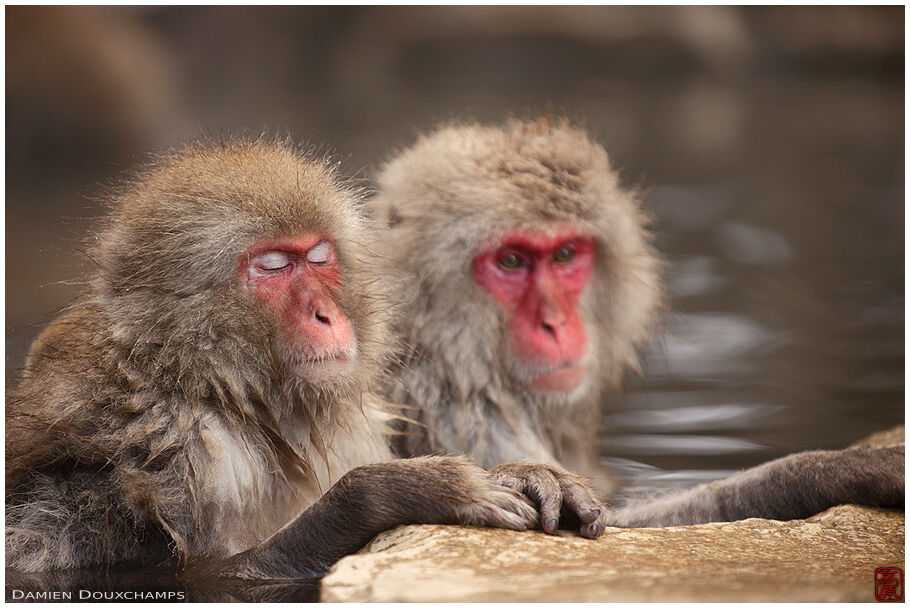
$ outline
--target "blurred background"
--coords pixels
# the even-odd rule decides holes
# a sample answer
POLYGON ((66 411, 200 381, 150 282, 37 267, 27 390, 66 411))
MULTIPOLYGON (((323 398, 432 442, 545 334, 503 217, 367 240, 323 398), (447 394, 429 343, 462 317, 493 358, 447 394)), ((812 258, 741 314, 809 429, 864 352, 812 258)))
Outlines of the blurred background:
POLYGON ((644 377, 628 377, 626 390, 608 404, 603 458, 636 487, 671 486, 705 480, 799 449, 836 447, 904 420, 904 7, 462 7, 107 7, 6 7, 6 377, 15 378, 31 338, 83 288, 79 278, 89 269, 83 243, 109 184, 155 151, 204 133, 272 133, 336 150, 348 174, 369 179, 382 159, 440 121, 459 117, 498 122, 507 117, 548 110, 580 121, 606 147, 628 186, 642 187, 659 248, 670 261, 672 304, 663 333, 647 348, 644 377))

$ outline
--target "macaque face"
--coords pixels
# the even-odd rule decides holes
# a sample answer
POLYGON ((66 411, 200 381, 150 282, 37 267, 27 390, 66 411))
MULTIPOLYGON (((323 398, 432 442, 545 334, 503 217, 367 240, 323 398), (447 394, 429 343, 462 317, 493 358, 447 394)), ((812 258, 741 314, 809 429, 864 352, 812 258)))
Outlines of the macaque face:
POLYGON ((274 314, 283 339, 285 350, 298 377, 316 386, 336 383, 352 371, 357 350, 355 334, 351 321, 336 302, 341 280, 334 240, 327 234, 307 234, 294 237, 263 241, 255 244, 241 259, 239 273, 242 287, 259 299, 274 314))
POLYGON ((594 241, 590 236, 571 229, 564 229, 557 232, 515 232, 504 235, 493 249, 479 255, 473 261, 474 280, 502 307, 505 314, 510 351, 520 378, 532 390, 568 394, 582 384, 587 373, 586 365, 587 333, 577 304, 592 274, 594 259, 594 241))

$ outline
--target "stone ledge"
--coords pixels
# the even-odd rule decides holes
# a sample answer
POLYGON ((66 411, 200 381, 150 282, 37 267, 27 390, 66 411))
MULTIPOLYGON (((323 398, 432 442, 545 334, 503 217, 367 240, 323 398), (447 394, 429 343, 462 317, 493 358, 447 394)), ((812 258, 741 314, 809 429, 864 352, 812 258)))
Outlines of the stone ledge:
MULTIPOLYGON (((668 528, 644 529, 608 528, 600 539, 591 541, 566 532, 554 537, 540 533, 448 526, 403 526, 377 536, 362 552, 342 559, 321 583, 322 601, 382 602, 481 601, 535 602, 616 601, 874 601, 874 569, 887 566, 904 567, 905 513, 843 504, 808 519, 783 522, 761 519, 668 528)), ((905 443, 902 426, 864 438, 853 446, 883 447, 905 443)))
POLYGON ((322 601, 388 602, 485 601, 535 602, 611 601, 874 601, 873 571, 880 566, 904 566, 904 513, 848 505, 836 507, 809 519, 785 522, 758 519, 669 528, 647 529, 609 528, 596 542, 572 535, 550 536, 541 533, 443 526, 403 526, 378 536, 361 553, 342 559, 322 582, 322 601))

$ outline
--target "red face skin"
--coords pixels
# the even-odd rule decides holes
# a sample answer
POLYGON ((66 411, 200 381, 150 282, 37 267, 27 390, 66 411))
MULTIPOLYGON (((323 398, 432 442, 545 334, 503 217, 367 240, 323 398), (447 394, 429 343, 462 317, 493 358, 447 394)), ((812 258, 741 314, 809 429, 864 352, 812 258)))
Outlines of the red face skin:
POLYGON ((332 383, 351 366, 356 349, 356 341, 352 323, 336 304, 334 296, 341 282, 334 242, 327 234, 307 234, 298 236, 259 242, 249 249, 239 262, 239 278, 241 285, 259 299, 274 313, 297 365, 297 373, 312 384, 332 383))
POLYGON ((556 392, 571 392, 583 382, 586 372, 583 362, 587 344, 586 330, 578 312, 578 301, 592 273, 594 258, 594 242, 590 236, 570 229, 557 234, 518 232, 505 235, 494 250, 480 255, 473 260, 474 278, 478 285, 489 293, 504 309, 509 329, 511 350, 517 361, 530 377, 529 385, 538 390, 556 392))

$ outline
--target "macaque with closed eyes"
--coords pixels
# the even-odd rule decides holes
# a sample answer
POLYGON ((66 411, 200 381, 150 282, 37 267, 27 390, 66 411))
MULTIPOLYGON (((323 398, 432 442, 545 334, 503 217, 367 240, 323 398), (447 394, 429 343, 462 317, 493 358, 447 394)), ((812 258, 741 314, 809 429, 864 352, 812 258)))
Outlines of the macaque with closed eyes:
MULTIPOLYGON (((385 391, 390 400, 415 406, 398 449, 405 454, 469 453, 489 468, 515 459, 549 463, 555 469, 519 478, 521 464, 504 465, 499 471, 505 482, 520 490, 558 495, 566 467, 595 478, 604 494, 610 491, 609 475, 600 466, 597 431, 606 392, 617 387, 625 368, 637 369, 637 349, 654 329, 662 302, 661 263, 653 248, 636 194, 622 188, 603 148, 565 121, 544 120, 533 122, 511 121, 503 126, 451 125, 425 135, 382 167, 373 208, 388 228, 383 251, 388 273, 398 279, 402 303, 395 327, 402 347, 385 391)), ((606 525, 657 526, 762 517, 784 519, 804 517, 844 501, 878 506, 904 504, 903 448, 795 454, 717 482, 608 513, 606 525)), ((556 502, 542 502, 541 516, 545 531, 553 530, 561 514, 556 502)))
MULTIPOLYGON (((162 566, 200 576, 253 580, 281 580, 320 576, 339 558, 358 549, 378 532, 403 523, 460 523, 522 530, 538 524, 538 513, 529 497, 503 485, 497 471, 488 472, 462 458, 434 456, 394 461, 388 445, 388 411, 367 393, 385 355, 387 296, 373 266, 372 237, 356 191, 340 181, 325 160, 314 159, 283 142, 235 140, 191 145, 160 158, 121 191, 90 253, 98 267, 87 294, 36 338, 19 383, 8 395, 6 418, 6 553, 8 574, 162 566)), ((600 517, 599 502, 579 478, 570 495, 553 498, 592 521, 600 517)))

